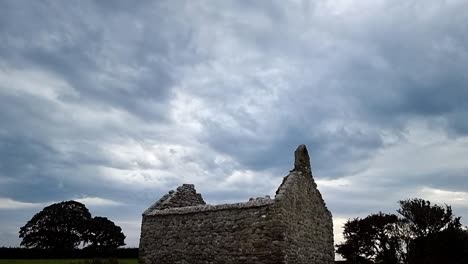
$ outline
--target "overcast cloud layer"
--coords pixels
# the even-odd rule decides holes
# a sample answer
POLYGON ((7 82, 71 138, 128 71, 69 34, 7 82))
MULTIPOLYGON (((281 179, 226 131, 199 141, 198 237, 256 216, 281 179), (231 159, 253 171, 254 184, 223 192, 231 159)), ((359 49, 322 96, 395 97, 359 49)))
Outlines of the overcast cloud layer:
POLYGON ((141 212, 166 192, 183 183, 193 183, 209 203, 242 201, 254 196, 272 195, 293 164, 293 152, 298 144, 305 143, 311 155, 314 176, 335 220, 336 240, 340 239, 340 227, 346 219, 379 211, 394 212, 400 199, 420 197, 436 202, 451 204, 464 223, 468 223, 468 14, 468 1, 388 0, 244 1, 51 1, 2 0, 0 4, 0 180, 0 246, 17 246, 19 228, 44 206, 57 201, 76 199, 86 204, 92 214, 106 216, 124 228, 127 246, 138 246, 141 212))

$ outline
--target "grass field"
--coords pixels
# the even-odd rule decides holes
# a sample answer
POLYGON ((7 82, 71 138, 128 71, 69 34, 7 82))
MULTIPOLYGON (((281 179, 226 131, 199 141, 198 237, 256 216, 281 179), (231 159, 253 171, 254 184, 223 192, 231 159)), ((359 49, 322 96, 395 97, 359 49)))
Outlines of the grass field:
MULTIPOLYGON (((23 259, 25 260, 16 259, 12 260, 8 259, 0 259, 0 264, 69 264, 74 263, 76 264, 83 263, 84 260, 74 259, 23 259)), ((118 260, 119 264, 136 264, 138 263, 137 259, 120 259, 118 260)))

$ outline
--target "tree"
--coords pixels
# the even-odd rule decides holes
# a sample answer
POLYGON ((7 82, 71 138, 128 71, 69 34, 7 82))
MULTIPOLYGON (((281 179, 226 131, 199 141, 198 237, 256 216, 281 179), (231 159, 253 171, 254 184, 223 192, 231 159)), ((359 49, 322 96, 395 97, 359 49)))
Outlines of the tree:
POLYGON ((122 232, 121 228, 105 217, 96 217, 92 218, 90 213, 84 204, 74 201, 66 201, 64 202, 56 203, 46 207, 41 211, 33 216, 24 226, 20 228, 19 237, 22 238, 21 246, 29 248, 50 249, 57 249, 59 250, 75 248, 81 244, 83 245, 90 244, 89 247, 96 249, 114 249, 124 245, 125 236, 122 232))
POLYGON ((395 236, 397 227, 398 217, 392 214, 385 214, 380 212, 380 213, 370 215, 363 219, 357 218, 347 221, 344 226, 344 233, 345 242, 337 246, 337 252, 353 263, 382 263, 389 264, 398 263, 397 250, 399 246, 399 242, 398 237, 395 236))
POLYGON ((76 248, 83 240, 87 230, 87 221, 91 220, 91 215, 84 204, 74 201, 66 201, 47 206, 43 210, 36 214, 27 222, 25 226, 21 227, 19 233, 19 237, 22 238, 21 246, 29 248, 52 249, 69 249, 76 248))
POLYGON ((451 207, 447 205, 444 207, 437 205, 431 205, 432 202, 417 198, 410 199, 399 201, 400 207, 397 211, 402 217, 402 221, 408 226, 408 235, 415 239, 425 237, 429 235, 437 233, 445 229, 450 228, 461 229, 460 217, 454 217, 451 207))
POLYGON ((441 263, 460 264, 466 264, 468 259, 468 233, 465 231, 452 228, 448 228, 439 232, 431 234, 425 237, 416 238, 410 245, 408 253, 408 264, 437 264, 441 263))
POLYGON ((407 263, 412 264, 450 263, 454 264, 459 263, 463 263, 468 257, 468 251, 466 250, 468 241, 466 233, 462 228, 460 221, 460 217, 455 217, 450 206, 446 205, 444 207, 437 205, 431 205, 430 201, 417 198, 399 201, 400 207, 397 211, 402 217, 401 220, 405 232, 401 232, 400 237, 405 240, 407 257, 407 263))
POLYGON ((465 263, 468 258, 468 232, 462 228, 459 217, 455 217, 450 206, 433 205, 428 201, 417 198, 399 201, 400 207, 397 211, 402 217, 380 213, 371 215, 363 219, 358 218, 345 222, 344 233, 345 242, 337 246, 337 252, 351 263, 395 263, 418 264, 434 264, 445 263, 458 264, 465 263))
POLYGON ((91 244, 87 247, 95 249, 115 249, 121 246, 125 245, 124 240, 125 236, 122 232, 121 228, 105 217, 95 217, 90 221, 87 236, 87 240, 91 244))

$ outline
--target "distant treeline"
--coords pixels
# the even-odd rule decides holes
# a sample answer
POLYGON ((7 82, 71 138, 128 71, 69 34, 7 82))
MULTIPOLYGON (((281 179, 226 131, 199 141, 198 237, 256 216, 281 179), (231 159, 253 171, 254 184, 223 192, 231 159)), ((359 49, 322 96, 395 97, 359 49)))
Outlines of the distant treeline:
POLYGON ((22 248, 0 247, 0 259, 79 259, 102 258, 129 258, 133 259, 138 258, 138 248, 122 248, 110 250, 98 250, 86 248, 84 249, 67 249, 63 250, 49 249, 34 249, 22 248))

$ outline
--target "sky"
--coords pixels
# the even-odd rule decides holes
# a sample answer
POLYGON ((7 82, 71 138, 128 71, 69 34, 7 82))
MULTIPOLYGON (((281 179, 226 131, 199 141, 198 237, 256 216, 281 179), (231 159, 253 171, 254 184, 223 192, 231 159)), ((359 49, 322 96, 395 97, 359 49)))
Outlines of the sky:
POLYGON ((306 144, 311 156, 313 175, 334 219, 335 242, 340 242, 343 223, 348 219, 382 211, 395 214, 399 200, 416 197, 451 206, 464 225, 468 225, 468 14, 468 0, 359 0, 185 1, 171 0, 149 1, 49 1, 1 0, 0 6, 0 246, 19 246, 18 231, 33 215, 49 204, 73 199, 85 204, 93 216, 106 216, 124 229, 127 247, 138 247, 142 212, 168 191, 184 183, 193 183, 209 204, 247 201, 251 197, 272 195, 293 165, 293 153, 298 144, 306 144))

